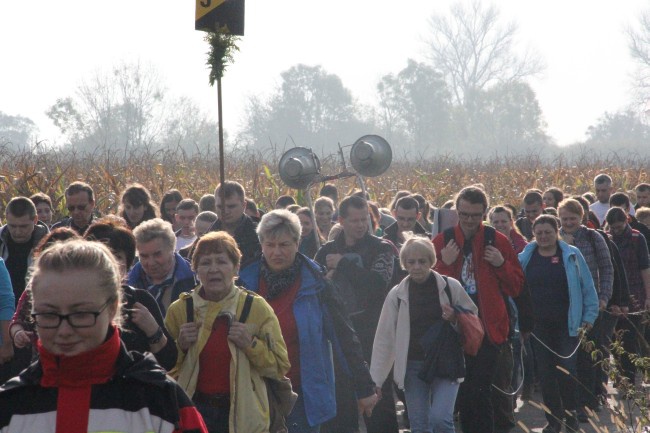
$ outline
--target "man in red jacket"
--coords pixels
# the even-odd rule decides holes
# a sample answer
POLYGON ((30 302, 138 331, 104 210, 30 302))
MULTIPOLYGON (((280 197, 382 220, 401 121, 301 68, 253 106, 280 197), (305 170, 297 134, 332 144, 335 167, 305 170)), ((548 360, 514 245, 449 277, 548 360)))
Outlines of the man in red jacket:
POLYGON ((438 260, 434 270, 459 280, 477 306, 486 332, 482 346, 475 357, 466 355, 466 377, 459 390, 458 401, 462 429, 464 433, 494 433, 493 409, 491 402, 491 385, 497 358, 508 338, 509 326, 509 318, 504 296, 517 297, 521 292, 524 280, 523 272, 509 240, 502 234, 495 231, 486 238, 485 230, 494 230, 481 224, 488 208, 488 201, 485 192, 479 188, 474 186, 461 189, 456 199, 456 209, 460 222, 445 237, 445 232, 438 234, 433 241, 438 260))

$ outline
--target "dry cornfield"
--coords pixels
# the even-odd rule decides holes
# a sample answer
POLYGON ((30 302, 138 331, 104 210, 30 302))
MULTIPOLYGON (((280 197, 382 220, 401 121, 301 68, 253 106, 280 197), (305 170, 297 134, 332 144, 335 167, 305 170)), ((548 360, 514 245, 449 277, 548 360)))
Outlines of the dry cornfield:
MULTIPOLYGON (((509 202, 519 206, 524 192, 529 188, 546 188, 555 185, 570 194, 584 193, 592 188, 592 180, 597 173, 605 172, 611 175, 617 189, 625 191, 632 190, 637 183, 649 181, 650 159, 636 155, 621 156, 614 154, 603 156, 591 154, 585 151, 581 156, 570 160, 564 157, 549 159, 534 154, 504 157, 496 156, 486 159, 462 160, 449 155, 441 155, 431 159, 412 162, 394 161, 388 171, 377 177, 364 179, 371 199, 386 207, 397 190, 406 189, 421 193, 436 205, 441 205, 465 185, 483 184, 493 204, 509 202)), ((129 182, 139 182, 149 188, 156 202, 169 188, 178 188, 185 196, 197 199, 207 192, 212 193, 219 180, 219 161, 215 152, 190 156, 178 150, 140 151, 134 152, 98 151, 93 154, 80 154, 72 151, 48 150, 15 153, 5 150, 0 155, 0 206, 4 216, 4 206, 12 197, 20 195, 28 196, 41 190, 52 197, 56 213, 61 216, 64 210, 63 194, 66 186, 72 181, 81 180, 90 184, 95 190, 98 210, 103 213, 116 212, 121 191, 129 182)), ((291 194, 304 201, 303 195, 284 186, 276 169, 280 154, 238 149, 227 152, 225 159, 226 179, 240 181, 249 195, 264 209, 272 208, 275 199, 282 194, 291 194)), ((322 158, 322 174, 333 175, 341 171, 341 165, 335 156, 322 158)), ((339 181, 339 189, 344 194, 358 187, 352 178, 339 181)))

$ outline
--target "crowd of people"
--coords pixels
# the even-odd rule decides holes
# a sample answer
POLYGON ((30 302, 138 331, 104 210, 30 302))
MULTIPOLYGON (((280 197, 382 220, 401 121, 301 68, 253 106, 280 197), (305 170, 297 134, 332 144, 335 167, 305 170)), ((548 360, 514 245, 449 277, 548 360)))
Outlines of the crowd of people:
POLYGON ((593 193, 570 196, 557 187, 527 190, 520 204, 490 203, 483 185, 469 185, 438 209, 417 191, 398 191, 386 209, 368 199, 366 191, 357 191, 339 200, 337 186, 325 183, 312 208, 300 206, 291 195, 277 197, 274 210, 262 211, 237 181, 227 181, 196 201, 173 189, 163 195, 158 206, 145 186, 131 183, 121 194, 117 215, 99 215, 92 186, 80 181, 68 185, 63 198, 68 216, 56 222, 52 199, 44 193, 12 198, 5 206, 5 225, 0 228, 0 430, 10 432, 154 431, 159 432, 265 432, 398 433, 397 399, 406 406, 402 421, 414 433, 449 433, 459 428, 466 433, 499 433, 514 429, 516 400, 529 400, 539 386, 548 421, 543 433, 574 432, 607 402, 607 374, 599 365, 603 357, 614 356, 622 372, 613 384, 624 397, 637 381, 636 357, 648 355, 644 342, 650 297, 650 184, 641 183, 632 191, 617 191, 610 176, 602 173, 594 178, 593 193), (463 352, 465 317, 475 316, 483 329, 476 352, 463 352), (611 353, 609 344, 618 336, 623 350, 611 353))

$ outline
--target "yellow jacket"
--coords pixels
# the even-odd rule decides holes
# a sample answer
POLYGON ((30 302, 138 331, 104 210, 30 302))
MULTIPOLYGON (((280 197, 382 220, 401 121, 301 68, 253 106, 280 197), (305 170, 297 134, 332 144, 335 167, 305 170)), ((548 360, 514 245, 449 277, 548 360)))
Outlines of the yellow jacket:
POLYGON ((230 387, 231 395, 229 425, 229 433, 246 433, 269 432, 269 408, 264 377, 280 379, 288 372, 290 366, 286 347, 277 318, 273 310, 262 297, 233 285, 230 293, 220 302, 207 301, 199 295, 200 284, 190 293, 182 293, 177 301, 170 305, 164 322, 172 337, 177 341, 181 325, 187 322, 186 303, 188 298, 192 296, 194 308, 194 321, 202 323, 196 343, 185 353, 179 347, 177 363, 170 373, 190 397, 195 393, 199 369, 199 355, 203 349, 212 331, 212 326, 219 313, 228 312, 238 319, 248 293, 255 295, 245 324, 256 342, 254 346, 241 350, 228 340, 228 344, 232 357, 230 368, 230 387))

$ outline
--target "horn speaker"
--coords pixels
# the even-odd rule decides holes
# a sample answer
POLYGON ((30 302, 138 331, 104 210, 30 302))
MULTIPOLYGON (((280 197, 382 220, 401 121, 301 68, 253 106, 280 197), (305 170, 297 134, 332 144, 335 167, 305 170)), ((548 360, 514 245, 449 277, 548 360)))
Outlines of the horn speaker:
POLYGON ((314 179, 320 172, 321 166, 318 157, 309 149, 302 147, 296 147, 286 151, 282 156, 279 163, 279 173, 282 180, 285 184, 291 188, 298 189, 306 189, 314 179))
POLYGON ((370 177, 378 176, 385 172, 390 166, 392 159, 392 151, 390 146, 386 140, 379 136, 375 135, 365 135, 357 140, 352 146, 350 157, 351 164, 358 174, 363 176, 370 177))

